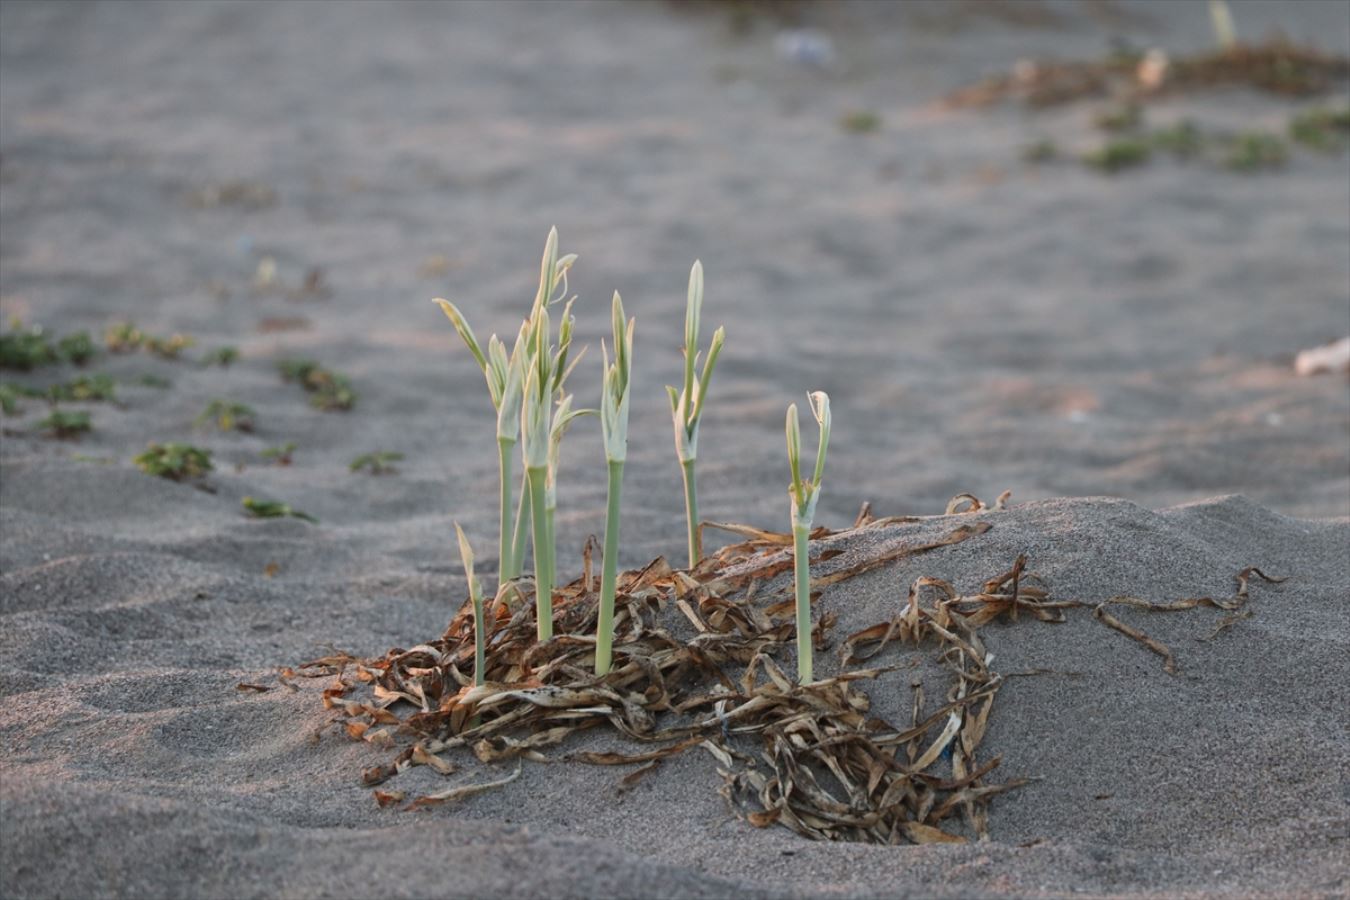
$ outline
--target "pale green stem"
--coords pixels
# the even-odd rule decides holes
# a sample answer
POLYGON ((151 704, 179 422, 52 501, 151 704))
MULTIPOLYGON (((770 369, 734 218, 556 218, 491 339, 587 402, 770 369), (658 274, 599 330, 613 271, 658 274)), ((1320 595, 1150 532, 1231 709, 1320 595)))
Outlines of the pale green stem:
POLYGON ((546 539, 548 550, 547 560, 549 564, 548 583, 551 587, 557 583, 556 560, 556 530, 555 526, 556 512, 556 507, 546 507, 546 539))
POLYGON ((811 612, 810 601, 809 540, 810 522, 793 524, 795 585, 796 589, 796 619, 798 670, 798 683, 804 685, 813 682, 811 612))
POLYGON ((682 463, 687 519, 689 568, 693 569, 702 558, 697 501, 695 468, 696 460, 691 459, 682 463))
POLYGON ((510 578, 518 578, 522 573, 525 560, 526 543, 531 520, 530 492, 527 472, 522 472, 520 497, 517 505, 511 554, 512 568, 510 572, 510 578))
POLYGON ((486 668, 485 655, 485 646, 486 640, 483 602, 477 591, 473 591, 471 596, 473 607, 475 638, 475 655, 474 684, 479 687, 485 683, 486 668))
POLYGON ((512 457, 515 441, 499 438, 500 514, 499 547, 499 586, 518 574, 512 543, 513 533, 513 523, 511 518, 512 472, 513 466, 512 457))
POLYGON ((534 563, 536 586, 537 634, 539 642, 552 638, 552 561, 549 557, 553 549, 548 539, 548 519, 545 507, 545 480, 548 470, 541 468, 528 468, 531 498, 530 502, 533 524, 534 563))
POLYGON ((610 670, 612 660, 613 624, 615 599, 617 586, 617 557, 619 537, 620 495, 624 461, 610 461, 608 465, 609 473, 603 562, 596 650, 595 671, 596 675, 604 675, 610 670))

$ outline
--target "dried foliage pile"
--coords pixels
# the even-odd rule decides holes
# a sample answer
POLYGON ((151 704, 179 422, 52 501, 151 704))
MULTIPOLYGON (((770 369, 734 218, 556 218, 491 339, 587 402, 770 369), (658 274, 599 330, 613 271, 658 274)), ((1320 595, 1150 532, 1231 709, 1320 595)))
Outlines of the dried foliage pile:
MULTIPOLYGON (((341 654, 316 660, 282 676, 336 677, 323 698, 348 736, 394 750, 392 760, 363 773, 381 806, 404 804, 406 793, 377 787, 413 766, 427 766, 447 776, 458 768, 441 754, 466 747, 483 763, 516 762, 509 775, 412 798, 404 808, 416 809, 458 800, 509 783, 520 775, 522 762, 563 760, 594 765, 639 765, 617 785, 624 792, 674 754, 700 747, 714 757, 724 781, 723 794, 739 814, 758 828, 779 823, 808 838, 889 844, 951 842, 987 837, 991 798, 1027 782, 988 780, 1000 758, 981 759, 979 751, 1003 677, 993 670, 979 629, 1000 618, 1061 622, 1078 601, 1053 599, 1022 556, 973 595, 963 596, 948 581, 916 579, 896 616, 850 635, 838 643, 839 674, 805 685, 794 684, 775 660, 795 639, 792 586, 774 578, 792 569, 791 536, 740 525, 706 524, 744 537, 688 571, 675 570, 662 558, 619 577, 613 668, 604 676, 593 675, 598 588, 587 543, 583 576, 555 594, 553 639, 537 641, 530 581, 521 579, 488 609, 487 684, 473 687, 474 629, 467 604, 439 639, 369 661, 341 654), (870 699, 856 684, 917 664, 918 659, 853 668, 903 644, 929 648, 951 679, 944 701, 928 709, 921 683, 915 680, 911 720, 900 727, 870 714, 870 699), (545 752, 578 731, 605 725, 645 750, 631 753, 580 751, 551 756, 545 752)), ((854 539, 915 518, 874 518, 866 505, 850 530, 812 532, 813 593, 889 563, 976 537, 992 528, 984 514, 999 508, 962 494, 948 508, 973 518, 928 545, 854 539), (866 554, 830 549, 844 543, 880 549, 866 554)), ((1193 598, 1162 604, 1121 596, 1096 606, 1095 617, 1164 656, 1167 672, 1176 670, 1168 647, 1105 611, 1111 603, 1171 612, 1208 604, 1229 613, 1220 629, 1246 615, 1247 579, 1260 570, 1246 568, 1231 599, 1193 598)), ((818 615, 812 641, 817 651, 829 648, 836 615, 818 615)))
POLYGON ((1115 96, 1132 100, 1218 87, 1247 87, 1281 95, 1308 96, 1323 93, 1350 76, 1350 59, 1277 39, 1258 44, 1238 44, 1230 48, 1171 59, 1156 51, 1147 55, 1122 54, 1103 60, 1072 62, 1022 61, 1008 74, 991 77, 947 95, 943 105, 954 108, 982 108, 1013 99, 1034 107, 1046 107, 1084 99, 1115 96))

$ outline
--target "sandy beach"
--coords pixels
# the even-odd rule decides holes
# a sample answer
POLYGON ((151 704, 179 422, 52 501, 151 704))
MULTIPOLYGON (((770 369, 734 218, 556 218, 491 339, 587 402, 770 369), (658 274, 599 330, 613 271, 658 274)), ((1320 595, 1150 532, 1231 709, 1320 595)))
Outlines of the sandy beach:
MULTIPOLYGON (((67 441, 40 432, 49 404, 29 396, 0 421, 0 885, 4 897, 389 897, 1340 896, 1350 889, 1350 553, 1350 387, 1344 374, 1296 375, 1295 354, 1350 334, 1350 179, 1346 153, 1292 148, 1282 167, 1253 174, 1157 154, 1144 166, 1108 176, 1076 161, 1105 139, 1094 121, 1108 101, 954 110, 942 97, 1026 59, 1097 59, 1119 44, 1185 54, 1214 44, 1206 3, 831 3, 761 6, 577 2, 0 5, 0 320, 99 339, 92 361, 0 372, 0 382, 37 390, 95 372, 115 379, 116 403, 62 403, 90 414, 92 431, 67 441), (663 385, 679 383, 686 277, 696 257, 707 271, 704 327, 728 330, 699 439, 703 518, 788 529, 782 411, 812 389, 830 392, 835 423, 817 524, 843 530, 867 500, 879 515, 921 517, 886 528, 877 541, 921 545, 968 521, 990 526, 973 539, 899 560, 825 590, 816 611, 837 614, 836 639, 893 616, 921 575, 973 592, 1024 554, 1053 597, 1081 602, 1064 623, 998 622, 982 633, 1006 676, 980 754, 1001 757, 996 780, 1033 779, 990 803, 990 840, 920 847, 811 842, 783 827, 754 828, 727 806, 713 758, 684 752, 621 793, 622 768, 528 761, 516 782, 457 804, 416 811, 379 807, 360 775, 390 753, 341 734, 314 678, 283 683, 278 671, 340 650, 363 658, 438 638, 467 595, 452 523, 473 537, 485 581, 493 581, 497 513, 494 417, 480 373, 431 297, 453 298, 480 334, 513 335, 534 296, 540 247, 554 224, 574 265, 578 345, 590 348, 569 383, 581 405, 595 406, 612 291, 638 319, 621 566, 684 560, 683 500, 663 385), (1244 617, 1224 625, 1221 609, 1114 612, 1172 649, 1178 670, 1091 614, 1110 598, 1231 597, 1248 566, 1286 581, 1252 583, 1244 617), (185 441, 212 451, 216 468, 197 485, 148 476, 130 461, 151 442, 185 441), (276 365, 309 358, 348 377, 358 399, 349 411, 317 410, 276 365), (190 334, 197 342, 177 359, 102 350, 105 328, 128 320, 151 335, 190 334), (252 407, 252 432, 193 424, 215 398, 252 407), (950 497, 968 491, 990 502, 1007 489, 1009 508, 944 517, 950 497), (318 520, 248 518, 244 497, 280 500, 318 520), (794 58, 783 34, 827 35, 828 60, 794 58), (381 450, 404 455, 388 475, 348 471, 353 458, 381 450), (1024 149, 1051 140, 1061 158, 1033 164, 1024 149), (223 346, 239 350, 229 367, 198 362, 223 346), (290 465, 261 455, 293 441, 290 465)), ((1283 131, 1294 113, 1347 97, 1343 81, 1325 96, 1290 99, 1238 88, 1182 92, 1146 104, 1148 125, 1283 131)), ((585 538, 604 529, 606 473, 598 425, 583 419, 566 438, 559 489, 559 575, 577 577, 585 538)), ((1342 3, 1232 3, 1237 27, 1254 41, 1275 28, 1334 54, 1350 54, 1350 10, 1342 3)), ((449 777, 420 766, 398 777, 409 796, 510 771, 460 753, 449 777)), ((878 715, 907 716, 911 673, 899 670, 866 686, 878 715)), ((931 659, 931 648, 893 647, 886 662, 931 659)), ((551 755, 615 744, 596 732, 551 755)))

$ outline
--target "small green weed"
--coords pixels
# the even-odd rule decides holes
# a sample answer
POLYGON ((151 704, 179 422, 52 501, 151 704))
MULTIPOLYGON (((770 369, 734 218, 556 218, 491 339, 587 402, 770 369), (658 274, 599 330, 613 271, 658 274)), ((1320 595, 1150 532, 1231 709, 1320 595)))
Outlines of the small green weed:
POLYGON ((213 423, 222 431, 235 430, 245 432, 253 432, 255 425, 255 411, 245 404, 217 399, 210 402, 203 412, 195 419, 194 424, 199 427, 213 423))
POLYGON ((324 368, 314 361, 301 359, 279 361, 278 368, 284 380, 298 382, 310 396, 311 405, 324 411, 351 410, 357 398, 346 377, 324 368))
POLYGON ((1094 116, 1093 123, 1098 129, 1111 132, 1122 132, 1138 129, 1143 123, 1143 112, 1141 106, 1136 103, 1126 103, 1100 111, 1094 116))
POLYGON ((1106 173, 1114 173, 1130 168, 1145 165, 1150 157, 1150 146, 1146 141, 1134 137, 1111 140, 1098 149, 1083 155, 1083 162, 1106 173))
POLYGON ((59 340, 57 346, 57 352, 64 359, 77 365, 84 365, 96 355, 97 349, 93 340, 88 333, 82 331, 64 337, 59 340))
POLYGON ((243 497, 242 506, 251 517, 258 518, 274 518, 293 517, 317 524, 317 519, 301 511, 295 510, 289 505, 280 501, 259 500, 252 497, 243 497))
POLYGON ((227 346, 216 349, 204 356, 200 363, 202 367, 208 367, 215 365, 222 367, 228 367, 238 360, 240 355, 238 349, 232 346, 227 346))
POLYGON ((111 324, 105 329, 104 336, 105 347, 111 352, 118 353, 128 353, 140 350, 147 337, 130 321, 111 324))
POLYGON ((397 471, 393 464, 401 461, 405 458, 403 453, 388 451, 377 451, 359 456, 350 463, 349 468, 350 472, 358 472, 364 469, 373 475, 379 475, 393 473, 397 471))
POLYGON ((141 385, 158 389, 167 389, 172 387, 172 380, 158 374, 149 373, 141 375, 136 381, 141 385))
POLYGON ((880 130, 882 122, 881 118, 877 113, 863 110, 856 110, 849 112, 842 116, 839 122, 840 128, 847 133, 856 134, 865 134, 874 133, 880 130))
POLYGON ((292 462, 292 455, 297 446, 295 442, 288 442, 282 445, 267 448, 261 451, 260 455, 265 459, 279 466, 289 466, 292 462))
POLYGON ((1158 151, 1169 153, 1180 159, 1189 159, 1199 156, 1204 150, 1204 138, 1200 130, 1192 120, 1183 120, 1177 124, 1154 131, 1151 136, 1152 144, 1158 151))
POLYGON ((177 481, 200 477, 212 471, 211 452, 188 444, 170 442, 165 444, 151 443, 145 452, 133 458, 133 463, 145 473, 177 481))
POLYGON ((50 402, 112 402, 116 400, 115 391, 116 384, 112 377, 105 374, 95 374, 87 376, 80 376, 66 383, 53 385, 46 391, 46 396, 50 402))
POLYGON ((1234 171, 1247 172, 1254 172, 1282 167, 1287 162, 1288 152, 1285 143, 1275 135, 1258 132, 1251 132, 1236 135, 1225 159, 1225 165, 1234 171))
POLYGON ((1295 115, 1289 123, 1289 136, 1294 141, 1315 150, 1330 153, 1339 152, 1345 149, 1350 132, 1350 106, 1341 109, 1317 108, 1306 110, 1295 115))
POLYGON ((80 435, 92 431, 92 425, 89 413, 81 411, 54 409, 48 417, 37 423, 37 429, 49 433, 59 439, 66 440, 76 438, 80 435))
POLYGON ((59 358, 56 348, 52 345, 43 329, 37 325, 26 329, 16 320, 12 324, 11 330, 0 335, 0 368, 23 371, 28 371, 41 366, 58 362, 59 358))
POLYGON ((166 338, 146 336, 144 342, 145 348, 155 355, 165 359, 175 360, 180 358, 183 351, 196 345, 196 339, 190 336, 176 333, 166 338))
POLYGON ((44 397, 43 392, 20 385, 9 383, 0 383, 0 411, 7 415, 17 415, 23 408, 18 404, 21 397, 44 397))

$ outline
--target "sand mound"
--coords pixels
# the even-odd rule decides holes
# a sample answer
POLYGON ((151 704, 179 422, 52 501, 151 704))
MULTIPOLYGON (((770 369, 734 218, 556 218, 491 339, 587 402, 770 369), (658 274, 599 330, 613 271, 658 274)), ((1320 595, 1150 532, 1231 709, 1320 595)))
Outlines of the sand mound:
MULTIPOLYGON (((266 663, 239 663, 253 630, 218 629, 214 658, 176 630, 193 604, 268 603, 269 578, 225 578, 224 566, 135 553, 76 555, 6 573, 4 735, 7 893, 14 896, 109 894, 223 896, 352 894, 372 890, 391 895, 641 895, 981 893, 1320 890, 1343 888, 1346 813, 1340 777, 1350 758, 1339 709, 1347 707, 1350 576, 1343 555, 1350 522, 1294 520, 1233 496, 1154 512, 1116 499, 1055 500, 970 515, 927 518, 888 528, 824 564, 822 571, 893 543, 928 543, 963 522, 985 521, 991 530, 966 541, 899 561, 826 590, 821 609, 839 613, 838 635, 890 618, 918 575, 941 577, 972 591, 1024 552, 1056 598, 1097 603, 1123 593, 1154 601, 1233 594, 1235 573, 1252 564, 1288 581, 1251 586, 1249 616, 1207 640, 1224 613, 1207 607, 1167 614, 1121 607, 1116 614, 1173 648, 1179 674, 1164 674, 1159 656, 1075 608, 1062 625, 1023 619, 986 626, 983 637, 1008 681, 994 706, 983 754, 1003 757, 998 776, 1037 779, 992 803, 990 842, 952 847, 885 847, 807 842, 782 828, 754 829, 728 812, 712 760, 699 752, 676 757, 624 794, 615 791, 622 769, 528 762, 516 783, 455 805, 418 813, 379 809, 358 776, 388 754, 332 733, 311 739, 332 717, 319 703, 320 681, 302 682, 300 691, 239 692, 237 682, 277 683, 266 663), (22 598, 57 586, 64 601, 43 606, 22 598)), ((415 768, 397 786, 416 793, 498 776, 508 767, 480 765, 463 752, 451 777, 415 768)), ((910 672, 901 671, 866 686, 880 712, 908 705, 910 672)), ((289 644, 327 629, 297 617, 289 644)), ((889 662, 932 651, 898 646, 883 652, 889 662)), ((404 633, 390 643, 407 646, 437 634, 404 633)), ((589 734, 568 748, 613 745, 589 734)))

